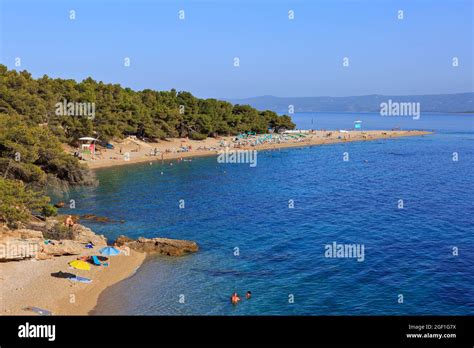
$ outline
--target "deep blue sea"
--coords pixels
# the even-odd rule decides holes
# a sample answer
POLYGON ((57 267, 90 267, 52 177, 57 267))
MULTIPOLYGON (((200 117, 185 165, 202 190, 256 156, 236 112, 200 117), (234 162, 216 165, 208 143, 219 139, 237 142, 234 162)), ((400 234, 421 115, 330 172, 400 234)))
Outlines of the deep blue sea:
POLYGON ((420 121, 405 117, 384 117, 374 114, 300 113, 293 117, 299 128, 330 129, 351 128, 355 119, 362 120, 364 129, 426 129, 435 131, 434 135, 367 142, 339 144, 258 152, 258 165, 253 168, 246 164, 219 164, 215 157, 197 158, 191 162, 142 164, 98 170, 99 187, 72 190, 67 198, 77 200, 75 214, 90 213, 126 222, 122 223, 84 223, 111 240, 120 235, 154 237, 158 236, 198 241, 199 253, 180 258, 152 257, 130 278, 106 290, 101 296, 94 314, 189 315, 474 315, 474 116, 422 114, 420 121), (354 258, 325 258, 325 244, 364 244, 364 262, 359 262, 354 258), (228 298, 236 290, 242 297, 248 289, 254 297, 232 307, 228 298), (343 152, 349 153, 349 161, 343 161, 343 152), (181 198, 185 204, 185 209, 178 208, 181 198), (458 153, 458 161, 453 161, 453 152, 458 153), (289 208, 289 200, 293 200, 295 208, 289 208), (458 256, 453 255, 453 247, 458 248, 458 256), (402 198, 404 209, 397 208, 402 198))

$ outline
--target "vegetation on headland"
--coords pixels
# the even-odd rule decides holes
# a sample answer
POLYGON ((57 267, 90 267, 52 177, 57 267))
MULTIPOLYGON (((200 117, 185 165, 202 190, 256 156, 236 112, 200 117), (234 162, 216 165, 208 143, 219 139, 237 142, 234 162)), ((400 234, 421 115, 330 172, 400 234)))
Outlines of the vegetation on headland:
POLYGON ((246 132, 266 133, 269 128, 277 130, 282 128, 294 129, 295 125, 289 116, 280 116, 272 111, 259 111, 248 105, 236 105, 214 99, 198 99, 188 92, 143 90, 137 91, 122 87, 118 84, 107 84, 88 78, 80 82, 68 79, 53 79, 45 76, 35 80, 28 71, 8 70, 6 66, 0 64, 0 220, 10 224, 27 219, 30 214, 54 215, 56 211, 49 203, 49 199, 44 192, 49 183, 64 183, 76 185, 92 183, 88 169, 76 158, 64 152, 63 144, 77 146, 79 137, 92 136, 104 142, 121 139, 131 135, 147 140, 156 140, 174 137, 188 137, 197 140, 204 139, 209 136, 230 135, 246 132), (60 105, 89 103, 94 105, 94 115, 87 115, 58 111, 60 105))
POLYGON ((41 191, 37 191, 27 187, 21 180, 11 180, 0 177, 0 220, 11 227, 16 227, 18 221, 24 221, 30 218, 32 212, 40 212, 47 217, 56 213, 55 208, 49 204, 49 197, 45 196, 41 191))
POLYGON ((27 71, 17 72, 0 65, 0 113, 11 115, 21 115, 28 124, 45 124, 63 142, 72 144, 81 136, 94 136, 106 141, 133 135, 141 138, 158 139, 173 137, 197 136, 230 135, 249 131, 264 133, 270 128, 283 128, 291 129, 295 127, 289 116, 280 116, 272 111, 259 111, 247 105, 232 105, 231 103, 214 99, 198 99, 188 92, 166 91, 155 91, 148 89, 137 91, 122 87, 118 84, 107 84, 88 78, 79 83, 73 80, 53 79, 46 76, 35 80, 27 71), (57 115, 57 103, 95 103, 95 117, 57 115))
POLYGON ((50 203, 50 199, 44 193, 47 186, 55 183, 80 184, 87 184, 92 182, 88 169, 72 156, 64 152, 60 141, 48 128, 28 123, 20 116, 0 114, 0 220, 14 227, 17 221, 26 221, 34 213, 49 216, 57 214, 56 209, 50 203))

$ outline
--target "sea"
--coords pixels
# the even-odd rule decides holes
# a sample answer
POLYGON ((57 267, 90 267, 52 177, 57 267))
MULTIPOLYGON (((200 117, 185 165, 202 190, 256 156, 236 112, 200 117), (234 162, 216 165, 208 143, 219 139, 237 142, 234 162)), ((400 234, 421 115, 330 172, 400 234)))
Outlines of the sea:
POLYGON ((166 161, 107 168, 96 170, 99 186, 72 189, 62 198, 75 200, 74 214, 93 214, 110 218, 115 222, 105 223, 83 220, 84 224, 112 241, 121 234, 130 237, 165 237, 197 241, 200 251, 183 257, 152 256, 129 278, 105 290, 91 314, 132 315, 452 315, 474 315, 474 116, 458 114, 422 114, 420 118, 382 116, 368 113, 298 113, 292 116, 299 129, 353 129, 355 120, 361 120, 363 129, 420 129, 434 131, 432 135, 264 151, 258 151, 256 167, 243 163, 218 163, 216 157, 195 158, 190 161, 166 161), (243 300, 237 305, 230 304, 230 295, 236 291, 243 300), (245 299, 246 291, 252 291, 251 299, 245 299))

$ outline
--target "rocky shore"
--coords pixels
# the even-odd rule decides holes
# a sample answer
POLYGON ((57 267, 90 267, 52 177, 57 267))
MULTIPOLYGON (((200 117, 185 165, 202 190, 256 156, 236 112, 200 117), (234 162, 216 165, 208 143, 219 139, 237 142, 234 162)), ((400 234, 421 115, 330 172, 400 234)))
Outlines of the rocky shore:
POLYGON ((76 224, 70 229, 63 227, 61 221, 54 219, 48 219, 45 221, 32 221, 22 226, 18 229, 9 229, 4 225, 0 226, 0 262, 11 261, 15 261, 33 258, 37 260, 43 260, 50 259, 57 256, 70 255, 78 255, 84 252, 84 244, 91 243, 98 247, 102 247, 107 245, 107 239, 102 235, 97 235, 90 229, 80 224, 76 224))
POLYGON ((30 307, 38 307, 50 311, 55 315, 86 315, 94 308, 101 292, 110 286, 132 275, 145 260, 147 253, 154 253, 171 256, 179 256, 198 251, 198 246, 195 242, 160 238, 140 238, 135 241, 122 235, 114 244, 121 249, 128 247, 131 251, 109 258, 107 267, 91 265, 91 269, 87 271, 69 268, 68 263, 80 257, 88 257, 92 255, 100 255, 99 250, 108 244, 106 238, 95 233, 90 229, 77 223, 71 228, 66 228, 60 218, 49 218, 44 221, 36 220, 22 225, 17 229, 10 229, 0 223, 0 315, 36 315, 25 308, 30 307), (73 282, 65 278, 55 277, 58 273, 75 275, 93 279, 90 284, 73 282), (86 248, 87 243, 93 243, 93 248, 86 248))
POLYGON ((141 252, 152 253, 170 256, 182 256, 199 250, 197 243, 192 241, 163 238, 154 238, 150 239, 141 237, 136 240, 134 240, 122 235, 117 239, 115 243, 120 246, 128 246, 130 249, 141 252))

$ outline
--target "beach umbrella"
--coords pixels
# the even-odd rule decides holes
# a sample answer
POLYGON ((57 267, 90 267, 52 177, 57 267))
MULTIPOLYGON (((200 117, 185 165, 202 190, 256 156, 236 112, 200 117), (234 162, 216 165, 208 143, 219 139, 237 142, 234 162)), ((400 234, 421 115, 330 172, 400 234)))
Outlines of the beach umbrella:
POLYGON ((121 254, 119 253, 121 252, 117 249, 113 247, 108 246, 99 250, 99 252, 103 255, 113 256, 121 254))
POLYGON ((90 270, 90 264, 84 261, 80 260, 75 260, 73 261, 72 261, 68 264, 72 267, 81 270, 90 270))

